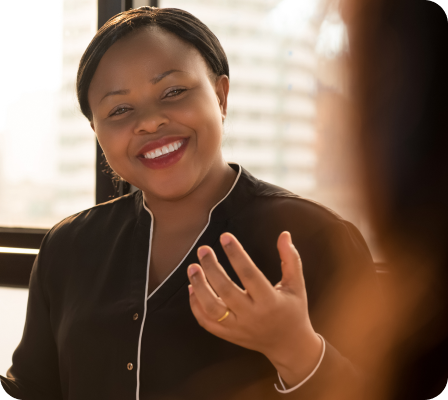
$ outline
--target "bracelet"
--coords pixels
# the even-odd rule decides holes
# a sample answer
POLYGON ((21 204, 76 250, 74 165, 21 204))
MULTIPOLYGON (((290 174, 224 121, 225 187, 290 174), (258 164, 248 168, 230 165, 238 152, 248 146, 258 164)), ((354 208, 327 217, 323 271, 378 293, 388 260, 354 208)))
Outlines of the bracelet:
POLYGON ((278 377, 281 384, 283 388, 283 390, 278 388, 276 383, 275 385, 274 385, 277 391, 284 394, 292 392, 297 389, 308 381, 315 373, 319 367, 323 359, 325 352, 326 346, 324 338, 321 335, 317 334, 318 337, 322 340, 323 346, 322 353, 321 355, 318 363, 311 373, 301 382, 297 385, 287 390, 281 378, 279 373, 278 372, 278 377))

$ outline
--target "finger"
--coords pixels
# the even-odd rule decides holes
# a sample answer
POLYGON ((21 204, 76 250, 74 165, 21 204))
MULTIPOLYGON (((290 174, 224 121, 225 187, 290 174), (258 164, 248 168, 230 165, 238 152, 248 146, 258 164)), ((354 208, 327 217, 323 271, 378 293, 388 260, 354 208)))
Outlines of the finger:
POLYGON ((206 279, 201 267, 197 264, 193 264, 188 267, 188 274, 190 282, 196 297, 207 316, 213 320, 217 320, 224 315, 228 308, 222 299, 218 297, 210 286, 206 279))
POLYGON ((269 300, 274 293, 272 285, 264 275, 253 262, 242 246, 232 234, 228 233, 225 233, 220 237, 222 246, 231 264, 241 281, 244 287, 251 297, 256 300, 259 299, 269 300))
POLYGON ((281 283, 282 287, 291 289, 295 291, 302 291, 305 285, 303 275, 302 264, 300 256, 292 242, 290 232, 285 231, 280 234, 277 243, 277 247, 281 258, 282 278, 281 283))
POLYGON ((198 255, 201 265, 206 277, 214 291, 219 295, 229 307, 229 308, 237 312, 251 301, 250 297, 237 285, 233 282, 219 263, 213 250, 207 246, 203 246, 198 249, 198 255))
POLYGON ((223 337, 225 333, 229 328, 235 321, 235 316, 231 311, 227 318, 218 323, 218 319, 213 319, 205 312, 194 291, 194 290, 190 284, 189 288, 190 296, 189 295, 190 305, 191 309, 194 315, 200 326, 212 333, 218 336, 223 337))

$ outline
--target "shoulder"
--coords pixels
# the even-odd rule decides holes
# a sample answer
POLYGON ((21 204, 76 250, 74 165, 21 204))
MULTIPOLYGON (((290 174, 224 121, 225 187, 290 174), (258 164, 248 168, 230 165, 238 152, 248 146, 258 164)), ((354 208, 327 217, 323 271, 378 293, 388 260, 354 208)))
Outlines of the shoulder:
POLYGON ((290 232, 294 240, 309 244, 321 243, 326 248, 335 246, 350 251, 356 248, 362 253, 370 255, 367 244, 358 229, 350 222, 346 220, 329 208, 315 201, 305 198, 293 193, 286 189, 258 179, 244 171, 243 178, 247 181, 245 185, 251 193, 251 200, 233 219, 232 223, 246 228, 253 232, 255 226, 257 232, 264 236, 272 236, 267 233, 272 232, 277 237, 281 232, 286 230, 290 232))
POLYGON ((33 273, 40 280, 47 293, 58 291, 58 286, 63 285, 63 282, 67 282, 75 271, 87 271, 102 264, 97 260, 105 259, 115 250, 117 241, 122 239, 131 240, 133 231, 143 213, 139 213, 139 206, 143 207, 141 192, 136 192, 95 206, 72 215, 57 223, 46 235, 41 245, 40 250, 33 267, 33 273))
POLYGON ((67 242, 67 239, 79 237, 87 237, 96 235, 101 232, 105 232, 109 231, 115 227, 122 225, 124 220, 133 220, 137 219, 139 207, 142 207, 142 196, 140 191, 120 197, 79 212, 64 219, 52 227, 52 228, 47 234, 44 240, 45 244, 59 244, 63 242, 67 242))
POLYGON ((286 189, 264 181, 257 179, 252 188, 253 201, 249 209, 253 212, 258 214, 262 213, 269 220, 276 219, 282 221, 288 221, 298 223, 303 226, 307 226, 313 230, 318 230, 325 227, 332 226, 353 226, 331 209, 313 200, 295 194, 286 189))

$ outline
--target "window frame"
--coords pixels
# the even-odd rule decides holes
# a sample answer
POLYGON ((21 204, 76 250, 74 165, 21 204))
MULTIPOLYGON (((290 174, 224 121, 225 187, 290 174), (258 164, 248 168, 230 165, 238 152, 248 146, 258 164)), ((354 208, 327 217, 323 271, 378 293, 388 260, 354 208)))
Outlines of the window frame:
MULTIPOLYGON (((26 288, 29 286, 29 279, 33 263, 36 256, 32 254, 10 253, 0 253, 0 286, 26 288)), ((97 140, 96 147, 96 162, 95 175, 96 179, 95 188, 95 203, 98 204, 120 196, 129 192, 131 186, 124 181, 114 185, 112 176, 104 171, 104 166, 102 150, 97 140)), ((23 249, 38 249, 48 229, 18 228, 0 227, 0 247, 7 247, 23 249)), ((133 7, 133 0, 98 0, 97 6, 98 14, 98 29, 111 17, 122 11, 129 9, 133 7)), ((149 5, 157 7, 160 2, 157 0, 148 0, 149 5)))

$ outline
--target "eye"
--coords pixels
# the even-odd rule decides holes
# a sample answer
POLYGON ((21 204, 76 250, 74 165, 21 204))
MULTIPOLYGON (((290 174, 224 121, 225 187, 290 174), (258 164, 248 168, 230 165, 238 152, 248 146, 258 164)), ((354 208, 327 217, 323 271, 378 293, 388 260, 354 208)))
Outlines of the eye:
POLYGON ((128 110, 129 112, 129 108, 123 107, 119 107, 119 108, 115 110, 115 111, 110 114, 110 116, 114 116, 123 114, 127 112, 128 110))
POLYGON ((177 96, 186 91, 186 89, 180 88, 176 88, 178 89, 173 89, 168 92, 165 96, 166 97, 173 97, 177 96))

